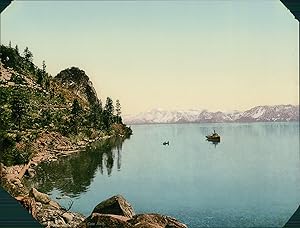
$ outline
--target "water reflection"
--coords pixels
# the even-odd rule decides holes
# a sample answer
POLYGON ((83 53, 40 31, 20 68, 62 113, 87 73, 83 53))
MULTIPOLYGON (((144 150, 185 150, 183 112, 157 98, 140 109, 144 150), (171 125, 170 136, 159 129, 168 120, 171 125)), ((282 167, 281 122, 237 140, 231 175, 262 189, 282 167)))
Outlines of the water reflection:
POLYGON ((221 142, 213 142, 215 141, 211 142, 211 145, 212 143, 215 147, 216 149, 216 146, 221 142))
POLYGON ((115 159, 117 164, 117 170, 121 170, 121 153, 123 140, 119 138, 115 138, 100 142, 94 143, 84 151, 66 158, 62 158, 55 162, 41 164, 38 168, 37 174, 33 179, 27 180, 27 185, 34 187, 43 192, 47 192, 48 193, 55 189, 59 190, 63 193, 72 197, 76 197, 81 193, 87 191, 98 169, 100 170, 101 174, 111 176, 113 169, 115 159))

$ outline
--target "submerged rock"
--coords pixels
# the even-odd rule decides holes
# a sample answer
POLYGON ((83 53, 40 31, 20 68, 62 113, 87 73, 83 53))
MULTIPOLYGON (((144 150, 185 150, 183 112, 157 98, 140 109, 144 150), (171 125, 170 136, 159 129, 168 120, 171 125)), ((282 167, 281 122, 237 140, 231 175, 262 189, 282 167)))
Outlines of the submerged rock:
POLYGON ((98 204, 94 209, 92 213, 107 214, 111 214, 124 216, 130 218, 132 218, 134 215, 135 214, 133 209, 129 203, 127 202, 125 198, 124 198, 120 195, 116 195, 98 204))

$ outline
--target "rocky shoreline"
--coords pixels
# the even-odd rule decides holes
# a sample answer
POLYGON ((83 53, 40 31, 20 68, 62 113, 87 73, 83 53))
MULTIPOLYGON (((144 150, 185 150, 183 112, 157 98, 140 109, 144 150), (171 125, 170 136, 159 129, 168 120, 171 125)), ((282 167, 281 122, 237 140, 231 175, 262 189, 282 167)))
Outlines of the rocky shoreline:
POLYGON ((43 162, 51 162, 55 161, 60 157, 69 156, 82 150, 91 143, 102 140, 107 140, 113 136, 109 136, 97 137, 93 139, 83 139, 74 144, 70 139, 62 136, 57 133, 44 131, 33 145, 36 152, 27 165, 18 165, 7 167, 0 163, 0 174, 2 187, 6 190, 21 203, 38 222, 45 227, 110 227, 131 228, 135 227, 140 228, 144 227, 161 228, 165 227, 184 228, 187 226, 170 217, 157 214, 147 214, 135 215, 133 209, 127 201, 120 195, 112 197, 102 202, 96 206, 92 214, 87 218, 79 213, 71 212, 69 208, 64 208, 46 194, 39 192, 34 188, 28 189, 23 182, 24 175, 30 178, 36 175, 36 167, 43 162))
POLYGON ((97 137, 93 139, 83 139, 74 144, 70 139, 55 132, 50 132, 46 131, 41 133, 40 137, 33 143, 33 147, 35 150, 35 154, 27 164, 21 165, 16 165, 7 167, 0 163, 0 174, 2 187, 24 206, 32 215, 39 222, 46 227, 75 227, 85 219, 85 216, 78 213, 71 212, 60 206, 57 202, 50 199, 46 194, 38 192, 35 188, 28 189, 23 182, 23 176, 25 175, 30 178, 36 175, 36 167, 43 162, 51 162, 55 161, 60 157, 70 156, 71 154, 79 152, 91 143, 102 140, 107 140, 113 136, 109 136, 97 137))

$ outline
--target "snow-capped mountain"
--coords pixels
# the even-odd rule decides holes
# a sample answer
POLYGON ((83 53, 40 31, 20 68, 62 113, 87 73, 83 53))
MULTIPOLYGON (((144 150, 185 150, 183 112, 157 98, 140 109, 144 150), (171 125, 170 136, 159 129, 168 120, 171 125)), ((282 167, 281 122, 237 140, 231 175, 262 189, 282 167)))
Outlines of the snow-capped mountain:
POLYGON ((127 124, 137 124, 160 123, 201 123, 224 122, 259 122, 267 121, 265 122, 284 121, 299 121, 299 105, 277 105, 273 106, 257 106, 243 112, 239 111, 235 111, 230 113, 220 112, 212 112, 205 110, 190 110, 168 111, 160 109, 154 109, 150 111, 137 114, 138 115, 130 115, 124 116, 124 122, 127 124))

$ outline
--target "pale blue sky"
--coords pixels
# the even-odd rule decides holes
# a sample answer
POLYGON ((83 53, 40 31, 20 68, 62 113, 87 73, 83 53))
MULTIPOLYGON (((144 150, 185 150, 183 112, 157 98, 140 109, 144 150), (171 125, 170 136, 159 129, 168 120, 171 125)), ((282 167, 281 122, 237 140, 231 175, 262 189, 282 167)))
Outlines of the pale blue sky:
POLYGON ((55 1, 14 1, 1 15, 1 42, 7 45, 10 39, 13 45, 18 44, 20 51, 27 45, 34 55, 34 62, 41 67, 42 60, 46 61, 48 71, 54 76, 61 70, 71 66, 77 66, 85 70, 93 82, 99 96, 104 101, 107 96, 120 100, 124 114, 142 112, 153 108, 176 109, 205 108, 212 110, 244 110, 256 105, 275 104, 298 104, 299 81, 298 76, 299 58, 298 53, 298 23, 290 12, 278 1, 263 0, 259 1, 203 1, 198 1, 55 1))

